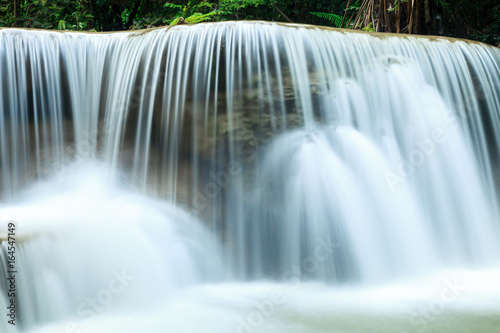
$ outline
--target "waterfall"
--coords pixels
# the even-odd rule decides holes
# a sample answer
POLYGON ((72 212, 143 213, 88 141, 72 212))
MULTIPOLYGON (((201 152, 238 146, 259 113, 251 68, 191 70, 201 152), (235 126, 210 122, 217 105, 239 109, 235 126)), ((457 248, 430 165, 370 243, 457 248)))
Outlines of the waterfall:
MULTIPOLYGON (((121 269, 141 281, 115 303, 117 312, 134 307, 129 304, 173 298, 179 288, 217 281, 290 281, 291 277, 304 281, 318 281, 334 285, 362 285, 427 274, 443 268, 485 269, 498 266, 500 255, 500 221, 498 199, 500 184, 500 50, 483 44, 451 39, 371 34, 315 27, 261 22, 226 22, 169 27, 144 31, 97 34, 0 29, 0 224, 15 221, 18 227, 18 266, 23 275, 18 282, 19 321, 24 328, 71 318, 85 297, 98 293, 121 269)), ((7 284, 1 281, 0 305, 4 307, 7 284)), ((3 265, 7 262, 5 240, 1 256, 3 265)))

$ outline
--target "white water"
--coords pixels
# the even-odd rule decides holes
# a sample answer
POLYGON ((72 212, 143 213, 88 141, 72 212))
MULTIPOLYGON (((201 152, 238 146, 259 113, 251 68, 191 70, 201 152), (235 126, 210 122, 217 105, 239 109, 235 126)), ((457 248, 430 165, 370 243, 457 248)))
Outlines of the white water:
MULTIPOLYGON (((91 164, 74 169, 72 176, 64 181, 53 180, 39 185, 30 191, 22 203, 0 208, 0 214, 18 223, 16 234, 19 246, 16 258, 18 275, 17 286, 17 302, 22 307, 20 320, 25 328, 36 324, 76 317, 77 321, 96 315, 105 310, 108 314, 118 310, 122 313, 136 312, 139 303, 143 312, 173 297, 180 289, 196 284, 216 281, 225 277, 224 270, 219 260, 220 254, 215 240, 194 217, 182 210, 169 204, 127 192, 110 182, 108 174, 98 166, 91 164)), ((2 261, 6 262, 6 253, 2 251, 2 261)), ((2 275, 7 276, 2 266, 2 275)), ((3 248, 7 249, 7 243, 3 243, 3 248)))
MULTIPOLYGON (((216 332, 323 332, 338 324, 338 332, 354 332, 367 329, 379 332, 419 331, 423 317, 412 317, 411 310, 440 298, 448 280, 469 281, 457 301, 444 304, 438 320, 424 317, 430 329, 441 333, 444 327, 488 332, 500 307, 492 302, 500 293, 495 283, 500 263, 500 220, 497 207, 500 130, 500 50, 491 47, 459 41, 374 36, 305 27, 243 22, 182 26, 143 33, 87 34, 0 30, 0 201, 0 222, 17 221, 19 238, 18 319, 21 329, 33 332, 67 332, 74 323, 76 331, 113 332, 211 331, 216 332), (263 324, 248 325, 248 316, 277 289, 287 290, 287 301, 275 305, 263 324), (120 294, 110 291, 110 283, 123 269, 134 278, 120 294), (459 313, 482 319, 482 327, 464 327, 459 313), (106 305, 90 311, 88 297, 99 297, 106 305), (210 327, 190 322, 211 322, 210 327)), ((7 302, 3 291, 0 302, 7 302)))

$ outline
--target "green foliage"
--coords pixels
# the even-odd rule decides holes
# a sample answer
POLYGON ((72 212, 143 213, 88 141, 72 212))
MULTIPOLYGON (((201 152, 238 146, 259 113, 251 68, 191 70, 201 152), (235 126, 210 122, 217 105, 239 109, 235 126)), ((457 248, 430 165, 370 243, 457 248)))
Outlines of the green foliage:
POLYGON ((217 15, 218 13, 217 11, 213 11, 205 14, 199 13, 195 13, 185 19, 185 22, 189 24, 193 24, 206 21, 211 20, 213 16, 217 15))
POLYGON ((473 39, 500 47, 500 5, 497 0, 467 1, 469 0, 437 0, 437 10, 441 15, 439 27, 442 34, 450 36, 473 39))
POLYGON ((89 30, 93 29, 93 16, 88 7, 88 1, 54 0, 31 1, 11 0, 0 0, 0 26, 49 29, 72 30, 89 30))
POLYGON ((311 14, 321 18, 325 19, 329 21, 335 26, 339 28, 342 28, 342 24, 343 18, 337 14, 329 13, 311 12, 311 14))
POLYGON ((189 24, 211 21, 240 20, 260 20, 302 23, 376 31, 407 32, 423 34, 431 34, 474 39, 495 45, 500 45, 500 5, 497 0, 472 1, 468 0, 343 0, 36 0, 32 1, 18 0, 0 0, 0 26, 68 30, 107 31, 148 28, 178 23, 181 17, 189 24))
POLYGON ((165 3, 164 6, 166 8, 170 8, 178 10, 182 10, 183 7, 180 5, 169 3, 165 3))
POLYGON ((58 25, 57 29, 60 30, 65 30, 66 28, 66 22, 64 20, 60 20, 58 24, 58 25))
POLYGON ((242 20, 268 19, 267 15, 272 7, 271 6, 272 2, 268 0, 220 0, 217 5, 219 12, 217 20, 242 20))
POLYGON ((365 31, 374 32, 375 30, 373 26, 373 24, 371 21, 367 26, 361 29, 363 31, 365 31))
POLYGON ((181 17, 184 18, 187 24, 193 24, 211 20, 220 13, 216 10, 211 10, 214 5, 206 1, 202 1, 198 3, 190 1, 186 6, 176 5, 178 4, 167 3, 163 6, 169 10, 169 12, 167 16, 172 18, 164 20, 164 24, 177 25, 181 17))
POLYGON ((261 5, 263 5, 267 3, 270 3, 270 1, 260 0, 220 0, 219 3, 220 9, 224 11, 231 14, 236 14, 236 12, 253 7, 257 7, 261 5))

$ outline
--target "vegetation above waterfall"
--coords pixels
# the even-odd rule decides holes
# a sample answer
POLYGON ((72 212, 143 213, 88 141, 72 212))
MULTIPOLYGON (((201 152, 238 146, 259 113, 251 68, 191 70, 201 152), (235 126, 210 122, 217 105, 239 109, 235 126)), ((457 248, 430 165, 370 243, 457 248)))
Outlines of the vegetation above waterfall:
POLYGON ((49 29, 91 31, 110 31, 147 28, 183 22, 194 23, 210 21, 243 20, 260 20, 290 22, 323 25, 370 31, 438 35, 473 39, 496 45, 500 45, 500 5, 497 0, 472 1, 468 0, 272 0, 157 0, 153 1, 139 0, 39 0, 35 1, 13 0, 0 0, 0 26, 49 29))

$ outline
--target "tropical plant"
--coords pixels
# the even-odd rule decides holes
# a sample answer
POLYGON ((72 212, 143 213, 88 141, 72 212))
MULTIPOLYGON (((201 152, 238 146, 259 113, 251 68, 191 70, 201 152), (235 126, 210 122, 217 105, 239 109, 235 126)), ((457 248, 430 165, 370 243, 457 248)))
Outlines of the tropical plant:
POLYGON ((241 20, 260 20, 315 24, 371 31, 419 34, 432 34, 474 39, 496 45, 500 45, 500 6, 497 0, 472 1, 468 0, 233 0, 38 0, 31 1, 20 0, 0 0, 0 26, 66 30, 107 31, 148 28, 177 23, 181 17, 188 23, 196 23, 210 21, 241 20))
POLYGON ((206 1, 202 1, 201 3, 197 4, 193 4, 190 2, 185 6, 180 5, 171 3, 165 3, 164 7, 170 10, 174 13, 173 18, 165 20, 164 23, 172 25, 177 25, 179 21, 182 17, 186 23, 191 24, 212 20, 214 16, 218 14, 218 10, 211 10, 214 5, 206 1))
POLYGON ((339 28, 342 28, 343 26, 343 17, 342 17, 339 15, 331 13, 311 12, 311 14, 321 18, 325 19, 329 21, 335 26, 339 28))
POLYGON ((92 30, 94 18, 88 7, 87 3, 83 1, 74 1, 68 0, 50 1, 46 0, 42 1, 26 1, 16 0, 12 1, 0 0, 0 26, 50 29, 71 30, 92 30))

